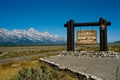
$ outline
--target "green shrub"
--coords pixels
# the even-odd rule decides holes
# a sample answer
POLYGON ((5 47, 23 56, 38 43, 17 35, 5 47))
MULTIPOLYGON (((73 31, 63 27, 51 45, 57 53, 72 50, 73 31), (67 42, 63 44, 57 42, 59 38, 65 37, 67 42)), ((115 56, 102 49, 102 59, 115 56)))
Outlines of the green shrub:
POLYGON ((57 80, 58 76, 58 73, 55 71, 51 69, 48 69, 47 65, 45 64, 40 65, 42 66, 36 67, 27 68, 23 67, 18 73, 18 74, 11 77, 10 80, 54 80, 52 79, 57 80))

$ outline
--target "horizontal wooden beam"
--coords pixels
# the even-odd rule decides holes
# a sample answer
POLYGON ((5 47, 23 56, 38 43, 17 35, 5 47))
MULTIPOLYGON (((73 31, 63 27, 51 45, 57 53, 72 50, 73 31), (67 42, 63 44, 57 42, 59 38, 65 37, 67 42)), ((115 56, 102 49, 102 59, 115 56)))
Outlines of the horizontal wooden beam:
MULTIPOLYGON (((100 22, 89 22, 87 23, 74 23, 74 27, 78 27, 91 26, 100 26, 100 22)), ((107 26, 111 25, 111 22, 107 22, 106 26, 107 24, 107 26)), ((64 24, 64 27, 68 27, 68 24, 64 24)))

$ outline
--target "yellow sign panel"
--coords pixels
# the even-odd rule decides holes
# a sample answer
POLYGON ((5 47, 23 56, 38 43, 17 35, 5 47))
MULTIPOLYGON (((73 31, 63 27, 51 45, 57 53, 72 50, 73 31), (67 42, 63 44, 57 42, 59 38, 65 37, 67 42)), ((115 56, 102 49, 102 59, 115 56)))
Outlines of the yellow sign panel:
POLYGON ((96 44, 97 42, 97 34, 96 30, 79 30, 81 31, 77 31, 77 44, 96 44))

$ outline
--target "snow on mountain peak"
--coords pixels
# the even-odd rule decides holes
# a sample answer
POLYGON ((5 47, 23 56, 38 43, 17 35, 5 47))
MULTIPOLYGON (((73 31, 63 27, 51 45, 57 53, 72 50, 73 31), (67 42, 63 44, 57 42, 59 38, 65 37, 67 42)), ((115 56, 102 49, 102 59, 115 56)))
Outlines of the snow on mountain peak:
POLYGON ((5 32, 9 30, 3 29, 5 28, 0 28, 0 32, 5 32))
POLYGON ((35 32, 37 31, 33 28, 29 28, 28 31, 30 32, 34 32, 35 30, 35 32))
POLYGON ((20 44, 20 42, 25 43, 28 41, 31 42, 28 44, 33 43, 38 43, 39 45, 40 41, 42 43, 65 43, 66 41, 62 36, 58 35, 54 35, 50 33, 47 31, 48 32, 43 32, 43 33, 38 31, 33 28, 31 28, 27 30, 21 30, 15 29, 12 31, 7 30, 2 28, 0 28, 0 35, 1 33, 0 38, 1 38, 0 43, 1 45, 1 42, 9 42, 14 43, 15 42, 20 44))

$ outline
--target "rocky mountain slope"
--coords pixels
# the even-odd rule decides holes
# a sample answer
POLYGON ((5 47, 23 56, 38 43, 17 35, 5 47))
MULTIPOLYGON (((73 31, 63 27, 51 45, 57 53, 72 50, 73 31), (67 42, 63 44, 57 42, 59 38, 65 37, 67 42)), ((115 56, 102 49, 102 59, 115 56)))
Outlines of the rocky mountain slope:
POLYGON ((0 44, 4 45, 5 44, 61 44, 66 42, 65 38, 59 35, 54 35, 48 32, 43 32, 43 33, 38 31, 33 28, 31 28, 27 30, 19 30, 15 29, 11 31, 7 30, 3 28, 0 28, 0 44))

